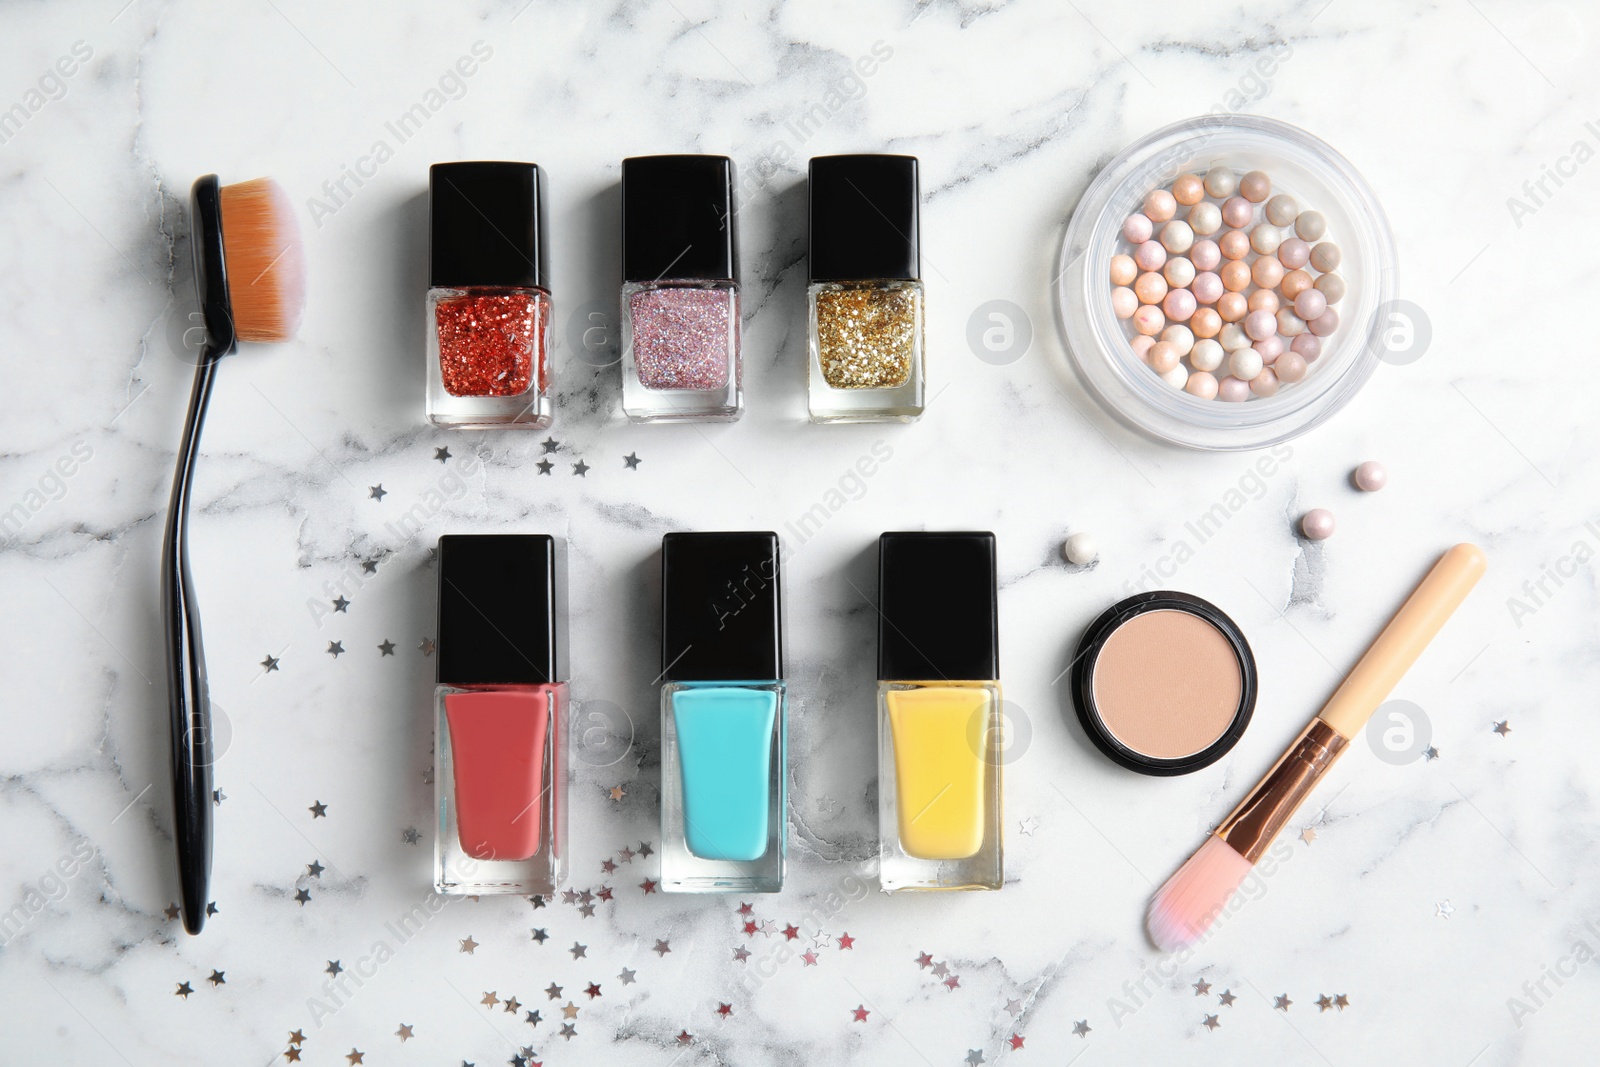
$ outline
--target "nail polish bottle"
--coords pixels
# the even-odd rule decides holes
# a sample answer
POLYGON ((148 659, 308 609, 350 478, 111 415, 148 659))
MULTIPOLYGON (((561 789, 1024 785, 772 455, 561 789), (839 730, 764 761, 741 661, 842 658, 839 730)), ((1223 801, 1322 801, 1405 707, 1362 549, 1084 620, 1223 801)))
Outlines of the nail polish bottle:
POLYGON ((894 532, 881 535, 879 547, 879 663, 878 667, 880 884, 884 892, 914 889, 999 889, 1003 882, 1002 843, 1001 689, 998 676, 995 539, 989 532, 894 532))
POLYGON ((446 535, 438 540, 439 595, 437 653, 435 798, 438 817, 435 857, 435 889, 450 894, 550 893, 563 881, 566 822, 566 750, 564 732, 568 695, 566 662, 564 555, 562 542, 547 535, 446 535))
POLYGON ((547 274, 544 177, 537 164, 515 162, 455 162, 430 167, 430 286, 427 296, 427 417, 436 425, 464 428, 522 427, 543 430, 553 421, 554 397, 549 335, 551 303, 547 274))
POLYGON ((862 154, 811 158, 808 183, 809 210, 809 408, 812 422, 879 421, 915 421, 924 408, 924 296, 920 273, 918 160, 910 155, 862 154))
POLYGON ((786 695, 782 666, 782 620, 778 538, 772 532, 668 533, 662 542, 662 827, 661 888, 677 892, 777 892, 783 883, 786 839, 786 695))
POLYGON ((741 415, 740 316, 733 161, 727 157, 708 155, 659 155, 624 159, 622 166, 622 311, 623 409, 631 422, 734 421, 741 415))

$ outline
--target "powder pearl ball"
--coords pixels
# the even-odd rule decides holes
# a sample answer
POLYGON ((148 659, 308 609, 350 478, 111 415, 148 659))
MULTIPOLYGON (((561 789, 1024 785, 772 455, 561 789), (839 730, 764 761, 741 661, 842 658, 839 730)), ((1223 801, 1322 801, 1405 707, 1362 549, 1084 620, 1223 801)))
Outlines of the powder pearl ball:
POLYGON ((1251 392, 1260 397, 1269 397, 1275 395, 1279 388, 1279 380, 1273 369, 1269 367, 1263 369, 1249 384, 1251 392))
POLYGON ((1224 402, 1237 403, 1247 401, 1251 394, 1248 381, 1234 376, 1228 376, 1221 379, 1218 384, 1218 399, 1224 402))
POLYGON ((1251 268, 1251 275, 1256 284, 1266 289, 1271 289, 1278 285, 1285 273, 1283 266, 1274 256, 1263 256, 1255 260, 1251 268))
POLYGON ((1113 285, 1122 286, 1131 285, 1137 276, 1138 270, 1137 265, 1131 256, 1124 254, 1119 254, 1112 257, 1110 265, 1110 279, 1113 285))
POLYGON ((1218 335, 1217 339, 1224 349, 1229 352, 1241 348, 1250 347, 1253 341, 1238 323, 1229 323, 1222 328, 1218 335))
POLYGON ((1228 357, 1228 370, 1232 376, 1247 382, 1260 374, 1264 367, 1264 363, 1259 352, 1252 348, 1243 348, 1235 351, 1228 357))
POLYGON ((1312 268, 1321 273, 1331 272, 1339 266, 1342 260, 1342 254, 1337 245, 1325 241, 1315 245, 1312 250, 1309 262, 1312 268))
POLYGON ((1249 295, 1248 300, 1249 311, 1265 311, 1275 314, 1280 308, 1280 301, 1276 293, 1269 289, 1258 289, 1249 295))
POLYGON ((1197 338, 1214 338, 1223 326, 1222 319, 1216 310, 1210 307, 1200 307, 1189 321, 1189 327, 1197 338))
POLYGON ((1203 185, 1207 194, 1218 199, 1224 199, 1232 195, 1237 190, 1237 177, 1230 169, 1218 166, 1210 169, 1205 176, 1203 185))
POLYGON ((1258 170, 1247 172, 1241 179, 1239 185, 1239 194, 1245 199, 1253 203, 1260 203, 1268 199, 1271 194, 1271 179, 1265 172, 1258 170))
POLYGON ((1303 240, 1297 237, 1291 237, 1282 241, 1277 250, 1277 258, 1288 269, 1292 271, 1305 267, 1309 260, 1311 246, 1303 240))
POLYGON ((1123 224, 1122 231, 1124 238, 1132 244, 1137 245, 1149 240, 1154 232, 1154 225, 1151 219, 1143 213, 1135 213, 1127 218, 1123 224))
POLYGON ((1232 260, 1223 264, 1219 274, 1225 288, 1232 292, 1240 292, 1249 286, 1251 279, 1251 267, 1242 260, 1232 260))
POLYGON ((1140 334, 1130 339, 1129 343, 1136 356, 1143 362, 1147 360, 1148 351, 1156 342, 1154 337, 1140 334))
POLYGON ((1169 320, 1180 322, 1186 322, 1193 314, 1197 306, 1195 296, 1187 289, 1178 288, 1170 291, 1162 302, 1162 308, 1169 320))
POLYGON ((1336 304, 1346 295, 1346 283, 1340 275, 1332 273, 1327 273, 1316 279, 1315 288, 1324 294, 1329 304, 1336 304))
POLYGON ((1275 335, 1270 337, 1255 341, 1252 346, 1257 353, 1261 355, 1264 365, 1273 365, 1285 350, 1284 341, 1279 337, 1275 335))
POLYGON ((1204 339, 1196 342, 1189 355, 1190 361, 1197 371, 1214 371, 1220 367, 1226 354, 1221 344, 1214 340, 1204 339))
POLYGON ((1306 538, 1316 541, 1325 540, 1333 534, 1335 527, 1334 515, 1326 509, 1317 508, 1307 512, 1302 518, 1300 524, 1302 532, 1306 538))
POLYGON ((1226 292, 1217 301, 1216 308, 1219 315, 1225 323, 1236 323, 1243 319, 1249 312, 1247 299, 1241 292, 1226 292))
POLYGON ((1253 207, 1250 202, 1242 197, 1234 196, 1224 202, 1221 209, 1223 221, 1227 226, 1237 229, 1243 229, 1251 224, 1254 214, 1253 207))
POLYGON ((1281 233, 1276 227, 1269 224, 1263 223, 1253 228, 1250 232, 1250 242, 1253 249, 1263 255, 1270 255, 1276 252, 1282 241, 1281 233))
POLYGON ((1149 350, 1146 356, 1146 363, 1159 374, 1164 374, 1179 365, 1181 357, 1176 346, 1166 341, 1158 341, 1149 350))
POLYGON ((1185 385, 1185 391, 1198 398, 1205 400, 1212 400, 1217 396, 1218 388, 1218 382, 1214 375, 1204 370, 1198 370, 1190 375, 1185 385))
POLYGON ((1226 290, 1221 279, 1218 274, 1208 270, 1194 276, 1190 287, 1198 303, 1206 305, 1215 304, 1226 290))
POLYGON ((1112 290, 1112 306, 1115 316, 1119 319, 1126 319, 1131 318, 1141 304, 1133 289, 1120 285, 1112 290))
POLYGON ((1354 471, 1352 475, 1352 483, 1359 489, 1365 492, 1376 492, 1384 488, 1387 483, 1387 472, 1385 467, 1377 461, 1367 461, 1360 464, 1354 471))
POLYGON ((1144 304, 1159 304, 1167 294, 1169 287, 1162 275, 1152 271, 1139 275, 1134 284, 1133 289, 1139 301, 1144 304))
POLYGON ((1181 288, 1189 286, 1196 277, 1196 269, 1191 260, 1182 256, 1176 256, 1168 260, 1162 271, 1162 275, 1169 285, 1174 288, 1181 288))
POLYGON ((1188 370, 1180 364, 1160 376, 1168 384, 1177 389, 1184 389, 1187 382, 1188 370))
POLYGON ((1198 176, 1191 174, 1184 174, 1175 179, 1172 185, 1171 192, 1178 204, 1188 206, 1195 205, 1203 199, 1205 192, 1202 180, 1198 176))
POLYGON ((1068 562, 1078 566, 1085 566, 1095 561, 1098 556, 1098 544, 1090 534, 1080 532, 1070 535, 1065 541, 1062 547, 1062 554, 1068 562))
POLYGON ((1219 249, 1223 257, 1228 260, 1243 260, 1250 253, 1250 246, 1248 234, 1242 230, 1235 229, 1227 232, 1218 240, 1219 249))
POLYGON ((1314 211, 1306 211, 1299 214, 1295 221, 1295 231, 1297 236, 1307 241, 1317 241, 1326 233, 1326 220, 1320 212, 1314 211))
POLYGON ((1222 226, 1222 216, 1220 208, 1215 204, 1208 201, 1204 201, 1193 206, 1187 216, 1189 224, 1196 234, 1209 235, 1216 233, 1222 226))
POLYGON ((1308 366, 1304 358, 1290 350, 1281 355, 1272 366, 1280 382, 1292 384, 1303 380, 1308 370, 1308 366))
POLYGON ((1276 226, 1287 226, 1294 222, 1298 214, 1298 205, 1294 198, 1286 194, 1279 194, 1270 198, 1265 205, 1265 213, 1267 220, 1276 226))
POLYGON ((1302 318, 1308 320, 1313 320, 1319 317, 1326 311, 1328 303, 1325 295, 1313 287, 1303 291, 1295 298, 1294 305, 1296 313, 1302 318))
POLYGON ((1155 223, 1164 223, 1172 219, 1176 212, 1176 201, 1170 192, 1163 189, 1159 189, 1149 192, 1143 203, 1143 214, 1155 223))
POLYGON ((1308 332, 1295 338, 1291 344, 1291 351, 1300 356, 1309 364, 1317 359, 1321 352, 1321 343, 1320 338, 1308 332))
POLYGON ((1136 331, 1141 334, 1152 336, 1160 332, 1165 325, 1165 318, 1159 307, 1153 304, 1145 304, 1136 311, 1132 320, 1136 331))
POLYGON ((1278 336, 1292 339, 1305 332, 1307 327, 1306 321, 1301 318, 1290 308, 1285 307, 1278 311, 1276 316, 1278 336))
POLYGON ((1319 337, 1326 337, 1335 332, 1339 324, 1339 317, 1336 311, 1330 308, 1320 316, 1314 319, 1308 320, 1308 331, 1319 337))
POLYGON ((1189 258, 1196 268, 1201 271, 1215 270, 1221 262, 1222 258, 1219 247, 1215 241, 1208 239, 1202 239, 1195 242, 1189 252, 1189 258))
POLYGON ((1155 241, 1147 241, 1137 246, 1132 256, 1140 269, 1147 271, 1155 271, 1160 269, 1165 263, 1167 259, 1166 249, 1159 243, 1155 241))
POLYGON ((1279 289, 1285 299, 1291 302, 1303 291, 1313 287, 1313 280, 1311 275, 1307 270, 1297 269, 1289 272, 1284 276, 1280 283, 1279 289))
POLYGON ((1182 325, 1169 325, 1160 336, 1160 340, 1172 344, 1178 351, 1180 357, 1189 355, 1195 345, 1195 338, 1191 330, 1182 325))
POLYGON ((1195 237, 1193 229, 1186 222, 1174 219, 1168 222, 1162 227, 1160 240, 1162 244, 1169 252, 1176 253, 1186 252, 1192 245, 1195 237))
MULTIPOLYGON (((1251 312, 1246 319, 1244 325, 1245 331, 1252 340, 1261 340, 1269 336, 1273 336, 1276 331, 1276 321, 1273 313, 1263 310, 1251 312)), ((1247 378, 1254 375, 1241 375, 1247 378)))

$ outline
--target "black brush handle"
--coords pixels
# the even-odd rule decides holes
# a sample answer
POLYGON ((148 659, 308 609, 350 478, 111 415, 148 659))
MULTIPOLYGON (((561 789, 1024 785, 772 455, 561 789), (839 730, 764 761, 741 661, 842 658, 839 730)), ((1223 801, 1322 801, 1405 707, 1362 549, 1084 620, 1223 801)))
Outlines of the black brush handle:
POLYGON ((190 571, 188 548, 189 501, 199 439, 219 358, 208 349, 197 366, 175 472, 163 543, 160 583, 162 621, 165 638, 171 736, 171 770, 175 812, 174 831, 178 862, 183 923, 190 935, 199 933, 205 922, 212 855, 212 757, 210 705, 199 614, 190 571))

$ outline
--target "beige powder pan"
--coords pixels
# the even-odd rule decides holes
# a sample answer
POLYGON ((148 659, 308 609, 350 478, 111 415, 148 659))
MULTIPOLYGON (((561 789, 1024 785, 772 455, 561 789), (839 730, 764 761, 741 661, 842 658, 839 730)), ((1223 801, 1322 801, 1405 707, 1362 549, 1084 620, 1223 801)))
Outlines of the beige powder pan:
POLYGON ((1073 690, 1079 719, 1093 743, 1118 764, 1149 775, 1186 774, 1211 764, 1232 748, 1251 718, 1256 694, 1256 668, 1247 641, 1230 618, 1209 602, 1187 594, 1165 591, 1130 596, 1097 618, 1081 640, 1073 666, 1073 690))

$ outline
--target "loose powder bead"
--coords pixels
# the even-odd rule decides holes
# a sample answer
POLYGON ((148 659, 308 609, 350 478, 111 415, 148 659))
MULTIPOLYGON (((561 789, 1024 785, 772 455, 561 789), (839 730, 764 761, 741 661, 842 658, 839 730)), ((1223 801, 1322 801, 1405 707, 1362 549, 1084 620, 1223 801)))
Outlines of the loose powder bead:
POLYGON ((1279 337, 1274 335, 1263 339, 1255 341, 1252 346, 1261 356, 1265 365, 1273 365, 1285 350, 1284 341, 1279 337))
POLYGON ((1181 389, 1185 388, 1188 376, 1188 370, 1180 364, 1161 375, 1162 379, 1174 388, 1181 389))
POLYGON ((1248 296, 1248 307, 1251 312, 1258 311, 1265 311, 1275 314, 1280 308, 1280 301, 1275 291, 1268 289, 1257 289, 1248 296))
POLYGON ((1218 300, 1216 304, 1217 312, 1225 323, 1236 323, 1243 319, 1249 312, 1247 299, 1241 292, 1226 292, 1218 300))
POLYGON ((1217 232, 1222 227, 1222 216, 1220 208, 1215 204, 1208 201, 1202 201, 1191 208, 1187 216, 1189 224, 1195 233, 1208 236, 1217 232))
POLYGON ((1204 400, 1212 400, 1217 396, 1218 388, 1218 383, 1214 375, 1205 370, 1198 370, 1190 375, 1185 385, 1185 391, 1192 395, 1204 400))
POLYGON ((1095 561, 1098 555, 1098 546, 1093 537, 1087 533, 1079 532, 1071 535, 1063 542, 1062 553, 1066 560, 1074 565, 1085 566, 1095 561))
POLYGON ((1135 330, 1139 333, 1152 336, 1160 332, 1165 324, 1165 319, 1159 307, 1153 304, 1145 304, 1134 313, 1133 320, 1135 330))
POLYGON ((1308 321, 1308 331, 1319 337, 1326 337, 1335 332, 1339 323, 1339 317, 1336 311, 1329 308, 1319 317, 1308 321))
POLYGON ((1157 271, 1165 264, 1167 257, 1167 252, 1161 244, 1155 241, 1146 241, 1136 247, 1133 257, 1137 266, 1141 269, 1147 271, 1157 271))
POLYGON ((1375 492, 1384 488, 1387 483, 1387 472, 1385 467, 1377 461, 1367 461, 1360 464, 1354 471, 1352 475, 1352 480, 1356 487, 1364 492, 1375 492))
POLYGON ((1263 369, 1249 384, 1252 393, 1260 397, 1269 397, 1275 395, 1279 388, 1279 380, 1272 368, 1268 367, 1263 369))
POLYGON ((1149 217, 1141 213, 1135 213, 1127 218, 1123 225, 1122 231, 1124 238, 1132 244, 1137 245, 1149 240, 1154 232, 1154 225, 1149 217))
POLYGON ((1143 205, 1143 214, 1149 218, 1153 223, 1164 223, 1172 219, 1176 212, 1176 201, 1170 192, 1162 189, 1157 189, 1150 192, 1145 199, 1143 205))
POLYGON ((1303 291, 1313 287, 1313 280, 1311 275, 1308 271, 1301 269, 1289 271, 1280 282, 1279 289, 1285 299, 1291 302, 1303 291))
POLYGON ((1158 341, 1151 347, 1146 355, 1146 363, 1159 374, 1164 374, 1179 365, 1181 357, 1176 346, 1166 341, 1158 341))
POLYGON ((1217 339, 1224 349, 1229 352, 1241 348, 1250 347, 1253 341, 1238 323, 1227 323, 1219 333, 1217 339))
POLYGON ((1137 276, 1138 270, 1137 265, 1131 256, 1124 254, 1119 254, 1112 257, 1110 268, 1110 280, 1114 286, 1130 286, 1137 276))
POLYGON ((1301 519, 1301 530, 1306 538, 1317 541, 1324 540, 1331 536, 1334 531, 1335 525, 1334 517, 1331 512, 1325 509, 1317 508, 1307 512, 1301 519))
POLYGON ((1191 317, 1196 309, 1196 301, 1194 296, 1188 289, 1178 288, 1168 292, 1162 303, 1163 310, 1169 320, 1180 322, 1185 322, 1191 317))
POLYGON ((1245 322, 1245 331, 1252 340, 1260 340, 1266 337, 1274 335, 1276 330, 1276 322, 1273 313, 1263 310, 1250 312, 1245 322))
POLYGON ((1194 232, 1188 223, 1174 219, 1163 226, 1161 232, 1161 244, 1171 253, 1181 253, 1187 251, 1192 245, 1194 241, 1194 232))
POLYGON ((1253 219, 1253 207, 1250 202, 1242 197, 1235 196, 1230 198, 1223 203, 1221 210, 1224 223, 1230 227, 1237 229, 1242 229, 1250 225, 1253 219))
POLYGON ((1309 260, 1311 246, 1303 240, 1297 237, 1291 237, 1282 241, 1277 250, 1277 258, 1288 270, 1293 271, 1305 267, 1309 260))
POLYGON ((1204 180, 1204 187, 1207 194, 1218 199, 1224 199, 1232 195, 1237 190, 1237 176, 1226 167, 1212 167, 1207 173, 1204 180))
POLYGON ((1126 319, 1131 318, 1140 305, 1140 301, 1132 289, 1120 285, 1112 290, 1112 305, 1115 316, 1119 319, 1126 319))
POLYGON ((1203 183, 1198 176, 1191 174, 1184 174, 1175 179, 1172 185, 1172 194, 1179 205, 1191 206, 1200 202, 1205 194, 1203 183))
POLYGON ((1253 249, 1264 256, 1274 254, 1282 242, 1281 232, 1273 225, 1263 223, 1253 228, 1250 232, 1250 242, 1253 249))
POLYGON ((1208 307, 1202 307, 1197 309, 1189 322, 1189 327, 1197 338, 1210 338, 1215 337, 1222 327, 1221 317, 1215 309, 1208 307))
POLYGON ((1340 275, 1332 273, 1326 273, 1316 279, 1315 288, 1324 294, 1329 304, 1336 304, 1343 298, 1346 292, 1346 283, 1340 275))
POLYGON ((1252 348, 1241 348, 1230 354, 1228 361, 1228 369, 1231 375, 1247 382, 1261 373, 1264 363, 1259 352, 1252 348))
POLYGON ((1281 355, 1273 365, 1273 369, 1281 382, 1293 384, 1303 380, 1308 370, 1307 364, 1303 357, 1292 351, 1288 351, 1281 355))
POLYGON ((1181 288, 1189 286, 1196 277, 1195 267, 1191 260, 1182 256, 1176 256, 1168 260, 1161 273, 1170 287, 1181 288))
POLYGON ((1251 275, 1256 284, 1265 289, 1272 289, 1278 285, 1285 273, 1283 266, 1274 256, 1260 256, 1251 267, 1251 275))
POLYGON ((1321 353, 1321 343, 1320 338, 1308 332, 1293 339, 1291 350, 1302 357, 1307 363, 1314 362, 1321 353))
POLYGON ((1295 221, 1295 229, 1297 236, 1307 241, 1317 241, 1326 233, 1326 220, 1320 212, 1314 211, 1300 212, 1295 221))
POLYGON ((1191 283, 1190 287, 1198 303, 1205 305, 1215 304, 1226 290, 1221 279, 1215 272, 1207 270, 1194 276, 1191 283))
POLYGON ((1159 304, 1165 297, 1169 290, 1169 286, 1161 274, 1151 271, 1139 275, 1134 284, 1133 289, 1140 302, 1144 304, 1159 304))
POLYGON ((1266 200, 1271 194, 1271 179, 1265 172, 1258 170, 1248 172, 1242 177, 1239 184, 1239 194, 1252 203, 1260 203, 1266 200))
POLYGON ((1218 400, 1235 403, 1247 401, 1251 395, 1248 381, 1230 375, 1221 379, 1218 384, 1218 400))
POLYGON ((1325 241, 1315 245, 1312 250, 1310 258, 1310 266, 1318 272, 1325 273, 1335 270, 1340 264, 1342 255, 1337 245, 1325 241))
POLYGON ((1183 325, 1175 324, 1165 328, 1159 338, 1163 341, 1172 344, 1178 351, 1180 357, 1187 356, 1192 351, 1195 341, 1193 332, 1183 325))
POLYGON ((1313 287, 1303 291, 1295 299, 1294 305, 1296 313, 1305 320, 1313 320, 1318 318, 1326 311, 1328 303, 1325 295, 1313 287))
POLYGON ((1222 258, 1219 247, 1215 241, 1208 239, 1202 239, 1196 241, 1189 251, 1189 258, 1196 268, 1201 271, 1207 271, 1214 270, 1221 263, 1222 258))
POLYGON ((1190 363, 1199 371, 1213 371, 1220 367, 1225 356, 1225 352, 1221 344, 1215 340, 1203 339, 1196 342, 1189 355, 1190 363))
POLYGON ((1278 334, 1283 337, 1294 338, 1305 332, 1307 325, 1304 319, 1300 318, 1291 308, 1284 307, 1278 311, 1276 317, 1278 334))
POLYGON ((1287 226, 1294 222, 1298 213, 1298 206, 1294 198, 1286 194, 1278 194, 1267 201, 1265 208, 1265 214, 1269 222, 1276 226, 1287 226))
POLYGON ((1245 231, 1235 229, 1227 232, 1218 240, 1219 250, 1224 258, 1231 261, 1243 260, 1250 252, 1249 236, 1245 231))
POLYGON ((1232 292, 1241 292, 1249 286, 1251 279, 1251 267, 1241 260, 1231 260, 1222 266, 1219 275, 1226 289, 1232 292))
POLYGON ((1142 362, 1147 360, 1148 351, 1156 342, 1154 337, 1140 334, 1130 339, 1130 346, 1136 355, 1142 362))

